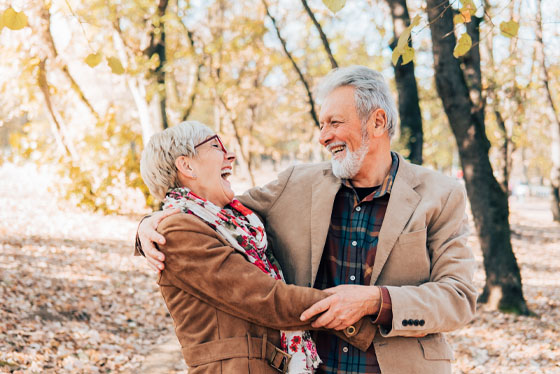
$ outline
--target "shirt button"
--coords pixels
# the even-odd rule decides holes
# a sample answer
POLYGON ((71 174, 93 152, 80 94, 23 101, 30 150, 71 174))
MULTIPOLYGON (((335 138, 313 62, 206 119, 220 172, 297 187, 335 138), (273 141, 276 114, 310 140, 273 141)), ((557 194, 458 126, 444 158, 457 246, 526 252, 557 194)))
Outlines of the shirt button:
POLYGON ((351 275, 350 278, 351 281, 355 281, 356 277, 353 275, 351 275))
POLYGON ((361 208, 359 205, 358 208, 357 206, 355 210, 358 212, 362 211, 361 210, 361 208))
POLYGON ((343 347, 343 352, 346 353, 348 352, 348 347, 343 347))
POLYGON ((355 246, 357 245, 357 241, 352 241, 351 245, 352 243, 352 246, 356 247, 355 246))

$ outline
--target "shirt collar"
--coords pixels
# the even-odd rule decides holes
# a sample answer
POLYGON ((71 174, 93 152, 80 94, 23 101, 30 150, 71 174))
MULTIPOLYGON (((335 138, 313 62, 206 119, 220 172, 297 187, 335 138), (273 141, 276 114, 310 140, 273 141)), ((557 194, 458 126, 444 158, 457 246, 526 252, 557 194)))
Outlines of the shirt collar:
MULTIPOLYGON (((369 201, 375 198, 378 198, 390 193, 398 170, 399 163, 399 159, 396 153, 391 151, 392 162, 391 167, 388 173, 384 179, 381 185, 374 191, 363 199, 363 201, 369 201)), ((342 185, 350 189, 357 195, 353 185, 349 179, 342 179, 342 185)))

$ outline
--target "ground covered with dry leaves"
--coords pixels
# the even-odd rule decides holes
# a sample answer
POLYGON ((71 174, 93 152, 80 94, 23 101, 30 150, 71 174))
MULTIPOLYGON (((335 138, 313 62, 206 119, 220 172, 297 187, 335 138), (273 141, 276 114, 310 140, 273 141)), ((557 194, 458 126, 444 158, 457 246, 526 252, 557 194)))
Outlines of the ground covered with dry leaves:
MULTIPOLYGON (((31 167, 4 165, 0 171, 0 372, 19 373, 131 373, 154 372, 146 369, 145 362, 152 360, 157 348, 168 343, 172 332, 172 322, 159 295, 154 275, 139 258, 132 258, 132 243, 138 217, 105 216, 82 211, 56 200, 50 186, 56 188, 44 174, 31 167)), ((554 224, 546 201, 527 200, 511 202, 514 249, 522 271, 525 295, 534 317, 520 317, 480 309, 475 320, 463 329, 447 335, 455 351, 454 373, 560 373, 560 225, 554 224)), ((186 373, 178 352, 174 359, 161 360, 161 373, 186 373)), ((477 240, 474 236, 470 239, 480 264, 476 276, 477 285, 482 288, 484 277, 477 240)))

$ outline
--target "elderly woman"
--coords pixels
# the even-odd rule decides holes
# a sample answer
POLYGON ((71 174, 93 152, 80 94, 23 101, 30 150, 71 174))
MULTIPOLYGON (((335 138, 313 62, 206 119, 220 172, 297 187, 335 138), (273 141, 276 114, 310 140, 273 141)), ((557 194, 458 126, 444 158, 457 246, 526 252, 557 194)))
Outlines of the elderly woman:
POLYGON ((183 213, 167 217, 158 225, 158 230, 166 239, 166 244, 159 248, 165 254, 167 266, 159 275, 158 282, 164 299, 174 321, 175 330, 182 347, 182 352, 191 374, 204 373, 273 373, 279 371, 294 373, 311 373, 320 362, 309 334, 301 330, 311 328, 310 322, 301 322, 300 313, 328 295, 324 292, 315 289, 284 284, 281 272, 267 247, 267 240, 263 225, 255 214, 236 200, 228 178, 231 174, 235 155, 226 150, 219 137, 203 124, 191 121, 181 123, 154 135, 143 152, 141 163, 142 178, 154 196, 164 202, 164 207, 178 207, 183 213), (300 330, 287 332, 277 330, 300 330))

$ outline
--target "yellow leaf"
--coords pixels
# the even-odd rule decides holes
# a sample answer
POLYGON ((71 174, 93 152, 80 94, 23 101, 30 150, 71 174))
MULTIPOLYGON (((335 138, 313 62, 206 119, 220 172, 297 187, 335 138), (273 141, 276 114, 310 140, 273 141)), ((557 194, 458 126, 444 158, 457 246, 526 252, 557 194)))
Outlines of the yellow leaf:
POLYGON ((398 39, 397 47, 394 49, 399 50, 400 54, 408 44, 409 37, 410 37, 411 30, 410 26, 409 28, 405 29, 398 39))
POLYGON ((392 57, 392 61, 393 65, 397 65, 398 60, 402 53, 396 48, 393 50, 392 57))
POLYGON ((150 59, 148 63, 150 69, 152 70, 156 70, 160 65, 160 59, 158 54, 153 54, 150 59))
POLYGON ((414 56, 414 49, 408 46, 408 42, 413 27, 418 26, 421 20, 421 17, 417 15, 414 18, 411 23, 402 33, 399 37, 396 48, 394 50, 392 56, 392 61, 394 65, 396 65, 400 56, 403 56, 403 64, 410 62, 414 56), (407 62, 405 63, 405 59, 407 62))
POLYGON ((473 1, 474 0, 463 0, 462 2, 463 6, 460 10, 460 11, 462 14, 466 12, 468 12, 470 16, 471 16, 475 15, 476 11, 476 7, 473 1))
POLYGON ((413 47, 407 46, 405 49, 404 53, 402 54, 403 62, 402 60, 402 65, 405 65, 412 61, 414 57, 415 51, 413 47))
POLYGON ((15 30, 19 30, 27 26, 27 16, 22 12, 17 12, 10 6, 3 14, 2 19, 4 25, 10 29, 15 30))
POLYGON ((84 60, 86 64, 93 68, 99 64, 101 62, 102 58, 102 54, 100 52, 93 54, 93 53, 88 55, 84 60))
POLYGON ((456 46, 455 46, 453 54, 457 58, 464 55, 471 49, 472 45, 472 40, 470 36, 467 33, 463 33, 459 39, 456 46))
POLYGON ((461 11, 461 15, 463 18, 465 23, 467 23, 471 22, 471 15, 472 15, 470 10, 466 10, 464 9, 462 10, 461 11))
POLYGON ((323 0, 323 2, 333 13, 337 13, 339 11, 345 6, 346 0, 323 0))
POLYGON ((519 23, 516 22, 512 20, 513 21, 505 21, 500 24, 500 29, 501 33, 503 36, 512 38, 517 36, 519 28, 519 23))
POLYGON ((465 22, 463 15, 459 14, 458 14, 453 17, 453 21, 454 25, 461 24, 465 22))
POLYGON ((114 57, 107 57, 107 62, 112 71, 112 73, 117 74, 123 74, 125 71, 123 66, 118 58, 114 57))

